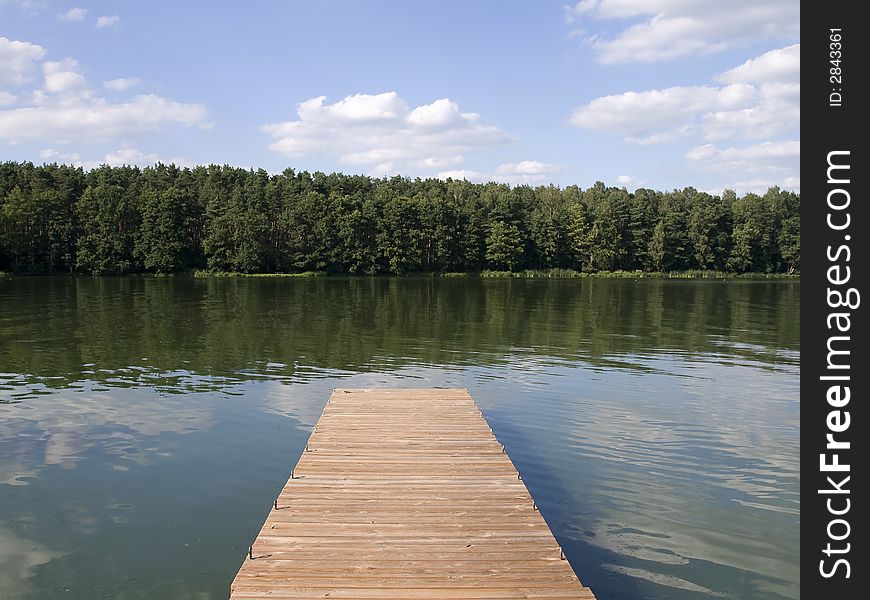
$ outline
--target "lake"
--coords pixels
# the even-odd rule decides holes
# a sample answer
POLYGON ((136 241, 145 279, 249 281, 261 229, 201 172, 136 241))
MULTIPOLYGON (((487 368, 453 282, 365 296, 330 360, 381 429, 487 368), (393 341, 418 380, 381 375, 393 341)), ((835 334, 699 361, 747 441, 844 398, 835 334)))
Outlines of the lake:
POLYGON ((463 387, 469 390, 513 460, 580 579, 602 599, 799 598, 799 291, 799 281, 669 281, 642 279, 312 278, 135 278, 16 277, 0 279, 0 598, 156 598, 223 599, 243 558, 334 387, 463 387))

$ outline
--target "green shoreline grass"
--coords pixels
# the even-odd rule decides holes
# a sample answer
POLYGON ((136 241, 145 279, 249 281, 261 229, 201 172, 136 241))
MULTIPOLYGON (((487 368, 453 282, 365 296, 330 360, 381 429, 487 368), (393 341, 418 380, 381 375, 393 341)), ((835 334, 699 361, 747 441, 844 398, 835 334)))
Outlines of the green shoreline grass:
MULTIPOLYGON (((619 278, 636 279, 643 278, 666 279, 800 279, 800 273, 738 273, 696 270, 672 272, 616 271, 583 272, 566 269, 502 271, 486 270, 479 272, 456 272, 412 273, 402 276, 383 274, 375 277, 432 277, 455 278, 486 278, 490 279, 507 278, 533 279, 538 278, 560 279, 565 278, 619 278)), ((251 274, 232 272, 198 270, 193 272, 193 277, 257 277, 264 278, 344 276, 355 276, 344 273, 331 274, 321 271, 309 271, 297 273, 259 273, 251 274)), ((356 277, 372 277, 368 275, 356 275, 356 277)))
POLYGON ((221 271, 195 270, 192 274, 196 278, 211 277, 251 277, 268 278, 277 277, 281 278, 290 277, 302 278, 327 276, 327 273, 323 271, 307 271, 296 273, 244 273, 221 271))

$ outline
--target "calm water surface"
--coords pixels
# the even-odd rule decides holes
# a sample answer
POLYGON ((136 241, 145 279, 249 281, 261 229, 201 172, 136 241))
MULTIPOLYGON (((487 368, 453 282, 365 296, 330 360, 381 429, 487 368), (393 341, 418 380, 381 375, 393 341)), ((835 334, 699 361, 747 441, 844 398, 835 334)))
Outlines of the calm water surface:
POLYGON ((468 387, 518 468, 580 578, 602 599, 799 598, 799 283, 594 280, 65 278, 0 278, 0 598, 161 598, 222 599, 273 499, 289 475, 333 387, 468 387))

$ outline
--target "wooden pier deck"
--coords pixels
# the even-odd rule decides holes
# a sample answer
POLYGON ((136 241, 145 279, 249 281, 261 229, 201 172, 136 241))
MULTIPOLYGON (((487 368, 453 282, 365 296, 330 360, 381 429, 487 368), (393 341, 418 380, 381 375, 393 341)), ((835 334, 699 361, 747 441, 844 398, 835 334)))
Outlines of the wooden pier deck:
POLYGON ((334 390, 298 463, 276 501, 230 588, 231 600, 262 598, 403 599, 442 599, 568 598, 594 600, 593 593, 579 582, 514 467, 466 389, 340 390, 334 390))

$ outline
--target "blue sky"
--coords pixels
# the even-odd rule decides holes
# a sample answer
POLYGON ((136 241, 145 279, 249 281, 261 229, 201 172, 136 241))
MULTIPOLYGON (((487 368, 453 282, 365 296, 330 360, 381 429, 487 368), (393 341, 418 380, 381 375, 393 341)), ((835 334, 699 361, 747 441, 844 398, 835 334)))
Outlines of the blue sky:
POLYGON ((187 165, 217 163, 279 171, 287 168, 381 175, 464 177, 474 181, 588 186, 599 180, 611 185, 669 190, 689 186, 719 194, 727 186, 741 193, 775 185, 799 191, 799 6, 798 0, 696 0, 468 1, 351 1, 217 2, 0 0, 0 159, 82 164, 149 164, 159 160, 187 165))

